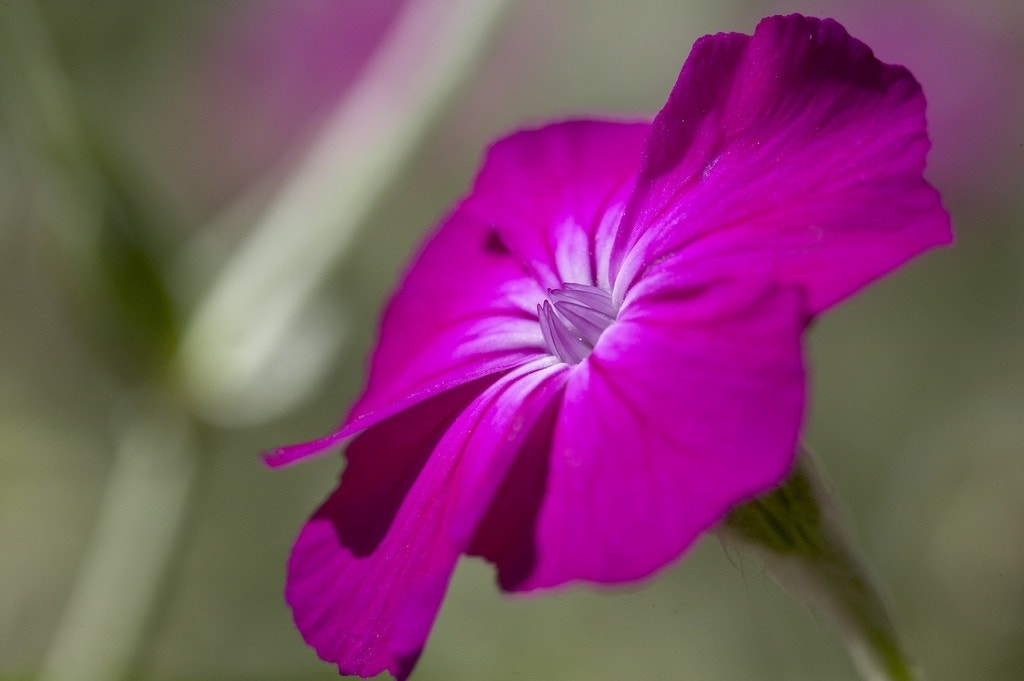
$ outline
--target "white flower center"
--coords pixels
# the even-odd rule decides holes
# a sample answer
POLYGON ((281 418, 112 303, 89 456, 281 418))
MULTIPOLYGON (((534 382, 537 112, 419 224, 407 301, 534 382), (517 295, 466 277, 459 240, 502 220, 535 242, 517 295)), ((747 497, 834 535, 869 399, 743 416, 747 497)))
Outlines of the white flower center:
POLYGON ((538 315, 543 336, 550 353, 565 363, 576 364, 588 357, 604 331, 616 318, 618 312, 609 293, 597 287, 580 284, 567 283, 558 289, 549 289, 547 299, 538 306, 538 315))

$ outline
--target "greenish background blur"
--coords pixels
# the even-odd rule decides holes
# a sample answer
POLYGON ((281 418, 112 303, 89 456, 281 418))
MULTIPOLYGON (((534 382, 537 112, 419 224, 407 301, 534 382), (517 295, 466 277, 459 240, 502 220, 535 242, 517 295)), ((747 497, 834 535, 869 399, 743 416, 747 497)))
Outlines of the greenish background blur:
MULTIPOLYGON (((337 349, 302 399, 282 413, 227 425, 197 418, 196 477, 154 606, 139 627, 140 641, 128 665, 130 678, 162 680, 327 680, 337 674, 300 640, 281 597, 288 548, 303 521, 333 486, 341 465, 337 456, 271 473, 257 459, 261 449, 322 435, 334 426, 359 390, 379 308, 411 251, 440 214, 468 186, 485 144, 515 126, 569 116, 651 114, 661 106, 694 39, 708 32, 752 30, 760 16, 793 11, 837 18, 884 61, 906 64, 921 80, 929 100, 933 148, 929 177, 943 194, 957 230, 957 246, 928 255, 821 320, 810 337, 814 397, 806 442, 819 456, 909 641, 933 680, 1024 680, 1024 72, 1024 4, 1017 0, 819 1, 510 0, 460 86, 386 189, 323 289, 337 349)), ((34 12, 13 0, 0 9, 0 474, 0 679, 34 679, 51 646, 93 535, 129 407, 145 385, 167 385, 161 368, 175 350, 174 337, 227 249, 238 242, 329 112, 343 98, 404 4, 396 1, 270 2, 47 0, 34 12), (98 261, 83 256, 83 241, 102 244, 98 261), (82 201, 102 219, 83 226, 82 201)), ((854 680, 855 671, 827 622, 779 590, 753 561, 733 555, 711 536, 648 584, 607 591, 572 589, 535 599, 500 596, 487 565, 463 561, 414 679, 716 679, 854 680)))

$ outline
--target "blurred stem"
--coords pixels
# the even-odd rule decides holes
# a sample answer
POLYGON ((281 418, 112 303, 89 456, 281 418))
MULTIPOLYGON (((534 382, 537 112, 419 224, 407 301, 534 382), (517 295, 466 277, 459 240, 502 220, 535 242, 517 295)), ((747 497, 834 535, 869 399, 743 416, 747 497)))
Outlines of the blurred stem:
POLYGON ((422 136, 454 89, 476 67, 478 53, 506 0, 407 0, 399 18, 354 86, 341 101, 319 135, 232 258, 224 266, 187 325, 178 363, 186 392, 200 408, 212 412, 258 386, 265 358, 284 342, 295 327, 297 318, 356 235, 355 231, 415 149, 422 136))
POLYGON ((27 96, 23 102, 40 141, 66 162, 84 173, 89 166, 88 155, 83 146, 84 136, 81 121, 69 94, 70 88, 62 71, 57 62, 56 52, 39 9, 32 0, 23 0, 18 2, 3 3, 0 24, 13 68, 8 77, 19 80, 27 96))
MULTIPOLYGON (((12 84, 5 103, 36 172, 33 208, 41 212, 70 284, 61 293, 87 309, 86 317, 123 342, 101 354, 115 370, 130 362, 132 350, 146 352, 150 368, 167 358, 155 346, 170 345, 169 304, 153 261, 142 246, 145 222, 160 214, 141 202, 126 173, 114 162, 102 140, 85 124, 40 10, 31 0, 0 4, 0 46, 5 74, 12 84)), ((156 386, 146 393, 127 396, 113 459, 96 522, 71 591, 37 676, 42 681, 116 681, 126 675, 153 615, 154 606, 167 582, 169 563, 180 542, 199 474, 200 458, 189 417, 174 403, 165 386, 156 386)))
POLYGON ((838 509, 832 504, 814 463, 806 452, 801 452, 800 460, 788 479, 772 492, 733 509, 723 525, 722 536, 726 543, 734 543, 758 556, 778 583, 793 595, 811 602, 833 618, 864 681, 924 681, 924 673, 907 656, 884 600, 857 556, 847 536, 838 509))
POLYGON ((165 284, 156 233, 166 213, 143 177, 115 150, 117 145, 84 115, 76 94, 62 69, 55 45, 40 10, 31 0, 0 5, 0 67, 9 85, 1 102, 13 123, 15 145, 23 153, 28 176, 33 222, 39 224, 40 271, 57 283, 62 311, 69 314, 77 331, 105 368, 134 383, 164 372, 180 336, 176 311, 165 284))
POLYGON ((74 587, 38 677, 40 681, 115 681, 124 677, 139 644, 164 581, 166 568, 179 540, 197 478, 199 458, 192 427, 183 413, 149 394, 130 405, 103 498, 97 522, 74 587))
MULTIPOLYGON (((0 4, 0 47, 3 51, 4 76, 10 81, 3 100, 19 140, 34 151, 30 160, 50 173, 35 169, 37 177, 45 174, 47 182, 35 182, 31 188, 33 195, 41 195, 34 203, 34 208, 42 212, 62 253, 69 262, 91 264, 95 260, 93 244, 100 213, 100 180, 87 148, 84 128, 68 82, 58 62, 55 47, 39 9, 32 0, 0 4)), ((99 289, 97 267, 78 267, 80 286, 92 290, 99 289)))

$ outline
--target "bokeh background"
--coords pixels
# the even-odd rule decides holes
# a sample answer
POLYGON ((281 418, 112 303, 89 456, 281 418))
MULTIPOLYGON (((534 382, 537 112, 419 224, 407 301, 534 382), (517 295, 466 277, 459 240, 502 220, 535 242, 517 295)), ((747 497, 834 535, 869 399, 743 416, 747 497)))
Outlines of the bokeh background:
MULTIPOLYGON (((285 560, 298 527, 334 484, 342 462, 335 456, 274 473, 260 465, 259 451, 328 432, 358 393, 379 307, 418 240, 470 181, 482 150, 493 137, 525 123, 589 114, 649 115, 659 109, 694 39, 712 31, 751 31, 762 15, 794 11, 837 18, 885 61, 905 64, 919 77, 928 98, 933 149, 928 174, 953 216, 958 244, 921 259, 821 320, 810 337, 814 399, 806 441, 818 455, 914 650, 934 680, 1024 679, 1024 4, 1018 0, 576 1, 512 0, 504 3, 453 92, 412 141, 398 170, 374 185, 372 206, 319 290, 314 365, 277 407, 226 415, 177 393, 172 369, 179 335, 225 260, 288 180, 322 125, 352 92, 412 0, 169 1, 94 0, 83 2, 13 0, 0 9, 0 608, 0 679, 54 678, 55 641, 90 554, 140 404, 170 402, 192 438, 184 455, 150 430, 156 464, 142 474, 141 509, 162 498, 161 456, 172 457, 166 479, 183 504, 162 523, 116 539, 111 550, 145 565, 154 537, 165 537, 165 567, 98 578, 127 600, 138 591, 132 581, 157 574, 153 601, 129 633, 137 642, 121 669, 137 680, 327 680, 337 674, 300 641, 281 598, 285 560)), ((541 598, 506 598, 498 593, 487 565, 463 561, 414 679, 717 679, 854 680, 855 672, 827 621, 780 591, 755 562, 730 553, 712 536, 647 585, 608 591, 571 589, 541 598)), ((250 391, 274 390, 295 362, 287 347, 261 369, 250 391)), ((96 639, 114 647, 122 632, 112 627, 96 639)))

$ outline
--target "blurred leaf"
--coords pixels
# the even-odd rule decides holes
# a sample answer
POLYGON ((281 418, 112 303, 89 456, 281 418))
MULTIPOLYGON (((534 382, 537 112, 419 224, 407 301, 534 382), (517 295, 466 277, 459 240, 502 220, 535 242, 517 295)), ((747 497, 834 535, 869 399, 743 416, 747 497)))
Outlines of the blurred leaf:
POLYGON ((15 131, 27 173, 34 180, 33 203, 46 234, 43 242, 58 285, 58 294, 102 365, 132 382, 157 375, 175 350, 178 333, 177 315, 161 269, 162 244, 156 242, 164 215, 146 177, 130 164, 123 161, 112 136, 89 116, 74 85, 65 76, 41 13, 30 3, 4 6, 1 13, 5 42, 0 61, 8 95, 4 109, 15 131))

